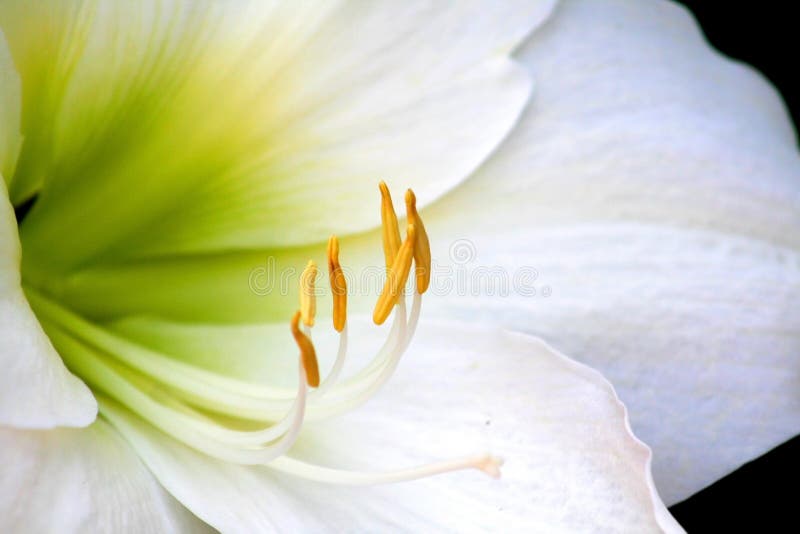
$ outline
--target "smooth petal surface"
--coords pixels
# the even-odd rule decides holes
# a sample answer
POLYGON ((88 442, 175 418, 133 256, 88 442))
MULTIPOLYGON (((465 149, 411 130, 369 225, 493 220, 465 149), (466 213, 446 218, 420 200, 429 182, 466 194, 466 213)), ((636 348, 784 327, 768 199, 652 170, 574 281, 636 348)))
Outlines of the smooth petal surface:
POLYGON ((794 132, 777 93, 753 69, 725 60, 707 46, 692 18, 682 9, 665 2, 610 1, 565 1, 545 28, 534 36, 520 56, 536 78, 537 95, 509 142, 463 187, 423 213, 444 284, 438 290, 454 298, 430 297, 427 311, 493 321, 543 337, 560 349, 606 373, 628 406, 636 433, 655 450, 654 477, 667 503, 678 501, 796 433, 800 427, 800 314, 796 305, 800 290, 800 165, 794 132), (496 287, 492 297, 484 279, 499 268, 506 278, 506 295, 496 287), (468 281, 462 290, 456 284, 460 275, 468 281))
MULTIPOLYGON (((650 451, 630 433, 624 408, 609 385, 598 373, 563 357, 538 340, 523 335, 454 324, 422 324, 406 360, 384 392, 351 414, 310 428, 293 454, 305 460, 327 462, 332 466, 367 467, 381 470, 488 450, 505 457, 504 476, 498 481, 470 471, 389 486, 358 488, 335 487, 276 474, 265 468, 248 468, 215 462, 171 441, 119 408, 113 410, 112 421, 132 444, 162 484, 197 515, 216 528, 228 532, 270 529, 328 531, 379 529, 493 531, 541 530, 551 532, 638 532, 679 530, 656 494, 649 473, 650 451)), ((376 346, 383 335, 365 321, 351 321, 359 349, 376 346)))
POLYGON ((84 383, 68 371, 51 344, 33 313, 22 291, 19 268, 20 258, 20 249, 15 217, 2 183, 0 193, 0 369, 0 424, 28 428, 49 428, 57 426, 86 426, 96 418, 97 406, 94 398, 84 383))
POLYGON ((8 50, 3 33, 0 30, 0 176, 5 179, 7 184, 13 174, 20 145, 22 140, 20 130, 21 96, 20 79, 14 67, 12 58, 8 50))
POLYGON ((0 529, 6 532, 139 532, 145 533, 180 532, 202 532, 210 530, 163 489, 124 441, 106 422, 100 420, 84 430, 62 429, 47 431, 29 431, 0 428, 0 450, 4 464, 0 474, 0 529))
MULTIPOLYGON (((211 324, 174 322, 148 317, 127 317, 106 325, 109 331, 140 346, 172 359, 211 371, 219 375, 237 378, 247 382, 291 387, 296 381, 295 373, 297 345, 290 333, 287 319, 272 323, 232 324, 211 324)), ((332 363, 336 350, 317 354, 321 364, 325 367, 332 363)))
POLYGON ((377 176, 401 176, 434 199, 460 182, 486 158, 514 125, 529 96, 530 80, 506 55, 549 14, 552 1, 516 2, 497 7, 479 2, 444 4, 420 2, 330 3, 322 7, 306 3, 136 2, 97 2, 71 8, 11 3, 0 10, 0 22, 9 34, 12 50, 23 65, 26 142, 11 197, 17 202, 39 187, 42 193, 21 231, 31 278, 49 279, 38 270, 65 270, 114 257, 255 248, 304 244, 322 239, 331 232, 353 232, 373 226, 371 194, 377 176), (52 47, 40 44, 32 28, 43 20, 54 26, 52 47), (342 198, 353 204, 344 218, 339 210, 342 198))
MULTIPOLYGON (((175 133, 185 123, 173 118, 167 135, 169 156, 134 171, 145 160, 123 165, 132 154, 112 152, 126 172, 117 175, 104 168, 93 180, 81 174, 80 184, 63 177, 44 192, 23 226, 27 281, 89 316, 102 320, 126 314, 147 313, 185 321, 215 322, 282 320, 286 309, 254 296, 248 279, 274 249, 264 247, 324 240, 332 232, 358 231, 375 225, 374 194, 377 177, 385 176, 415 187, 429 202, 460 182, 500 143, 520 113, 529 95, 530 80, 506 55, 551 12, 552 1, 489 5, 479 2, 435 4, 383 2, 342 7, 320 15, 313 37, 293 33, 288 44, 277 38, 290 57, 275 57, 276 51, 258 40, 251 48, 222 47, 225 54, 242 54, 243 84, 278 77, 285 92, 271 85, 262 105, 273 104, 262 117, 256 109, 244 108, 247 119, 228 125, 232 118, 209 121, 214 150, 198 149, 193 135, 175 133), (202 159, 239 140, 237 172, 222 170, 202 159), (255 120, 281 138, 268 146, 240 139, 241 129, 255 120), (52 270, 67 270, 89 252, 85 247, 116 247, 114 260, 83 261, 79 269, 53 277, 52 270), (65 265, 51 248, 69 227, 81 229, 81 241, 63 249, 65 265), (184 151, 204 170, 164 169, 165 161, 183 161, 174 154, 184 151), (133 187, 138 194, 122 198, 119 192, 133 187), (281 167, 273 172, 261 172, 272 163, 281 167), (229 248, 260 248, 233 252, 229 248), (315 135, 300 135, 311 127, 315 135)), ((206 93, 174 96, 183 107, 197 105, 206 111, 220 81, 199 80, 181 70, 171 75, 197 81, 206 93)), ((88 93, 126 79, 111 69, 73 96, 77 107, 102 105, 88 93)), ((231 17, 253 17, 244 27, 253 31, 287 17, 301 16, 289 8, 268 12, 225 13, 231 17)), ((28 57, 32 34, 17 29, 17 55, 28 57)), ((129 25, 124 17, 124 32, 151 30, 155 41, 162 37, 159 24, 129 25)), ((209 39, 244 41, 241 25, 224 19, 235 29, 235 36, 210 34, 209 39)), ((89 42, 87 56, 105 58, 110 53, 100 34, 93 53, 89 42)), ((204 48, 197 54, 212 65, 224 60, 204 48)), ((114 117, 126 128, 142 114, 114 117)), ((200 26, 191 20, 177 26, 190 34, 200 26)), ((149 151, 150 138, 135 129, 136 139, 149 151)), ((110 159, 108 146, 101 145, 99 161, 110 159)), ((86 70, 105 62, 84 60, 86 70)), ((179 62, 190 52, 179 50, 174 53, 179 62)), ((194 115, 186 128, 196 131, 194 115)), ((86 121, 105 112, 95 111, 86 121)))

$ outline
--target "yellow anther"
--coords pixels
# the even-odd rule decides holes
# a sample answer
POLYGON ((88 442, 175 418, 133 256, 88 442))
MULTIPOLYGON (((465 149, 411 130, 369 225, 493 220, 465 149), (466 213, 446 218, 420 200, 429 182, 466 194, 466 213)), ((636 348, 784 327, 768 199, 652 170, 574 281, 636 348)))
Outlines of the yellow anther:
POLYGON ((315 280, 317 275, 317 268, 313 260, 310 260, 301 274, 299 284, 299 291, 300 309, 303 322, 306 326, 313 326, 316 312, 315 280))
POLYGON ((336 331, 341 332, 345 326, 346 320, 347 294, 347 289, 346 280, 338 260, 339 250, 339 244, 337 236, 333 235, 329 238, 328 245, 328 268, 331 291, 333 299, 333 324, 336 331))
POLYGON ((386 182, 380 181, 379 188, 382 196, 381 207, 382 236, 385 261, 387 269, 391 267, 401 245, 401 241, 397 218, 394 208, 389 190, 385 183, 386 182))
POLYGON ((414 258, 416 274, 416 285, 417 291, 421 294, 425 293, 429 286, 431 275, 431 256, 429 239, 423 223, 416 209, 416 197, 412 190, 408 189, 405 196, 408 223, 413 224, 416 230, 416 239, 414 249, 414 258))
POLYGON ((379 325, 384 323, 397 303, 407 281, 414 252, 416 237, 416 231, 413 224, 409 224, 407 230, 407 235, 387 273, 387 278, 374 310, 373 317, 374 322, 379 325))
POLYGON ((292 318, 291 323, 291 328, 292 334, 300 350, 301 358, 301 362, 305 371, 308 385, 315 388, 319 386, 320 380, 319 369, 315 351, 312 341, 299 329, 299 323, 301 316, 301 311, 297 311, 292 318))

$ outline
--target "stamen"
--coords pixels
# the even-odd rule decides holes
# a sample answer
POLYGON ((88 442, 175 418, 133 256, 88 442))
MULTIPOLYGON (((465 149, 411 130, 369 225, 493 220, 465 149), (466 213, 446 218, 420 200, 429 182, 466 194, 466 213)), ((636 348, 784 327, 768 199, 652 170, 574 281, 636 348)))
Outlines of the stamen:
POLYGON ((429 239, 423 223, 416 209, 416 197, 412 190, 408 188, 405 198, 408 224, 414 224, 417 232, 417 236, 414 249, 414 258, 416 274, 416 286, 417 290, 420 294, 424 294, 427 290, 429 286, 431 274, 431 256, 429 239))
POLYGON ((334 329, 338 332, 342 332, 345 326, 346 320, 347 294, 347 287, 346 280, 338 260, 339 250, 339 243, 336 236, 332 235, 329 240, 328 245, 328 267, 330 284, 333 300, 333 321, 334 329))
POLYGON ((386 266, 388 270, 393 263, 401 246, 401 241, 397 219, 390 193, 385 183, 386 182, 380 181, 379 188, 382 196, 381 209, 382 230, 383 230, 382 238, 386 266))
POLYGON ((387 273, 387 278, 375 307, 373 315, 374 322, 379 325, 383 324, 390 314, 399 299, 407 281, 413 256, 416 237, 416 231, 413 224, 408 225, 406 239, 394 259, 394 260, 387 273))
POLYGON ((214 458, 243 465, 262 465, 312 480, 345 485, 364 485, 397 482, 471 468, 498 479, 502 459, 486 454, 393 471, 364 472, 330 468, 284 456, 293 445, 307 416, 319 420, 351 409, 371 398, 395 371, 417 328, 423 295, 431 283, 431 258, 429 238, 416 206, 414 191, 406 191, 407 235, 402 243, 396 215, 387 185, 381 181, 383 241, 388 276, 373 312, 374 323, 383 324, 394 311, 394 322, 387 339, 373 359, 358 373, 339 381, 347 350, 347 283, 339 261, 339 242, 335 235, 329 238, 327 254, 329 278, 333 297, 333 326, 340 336, 337 356, 330 373, 321 384, 319 366, 311 333, 316 311, 315 281, 318 267, 310 260, 300 276, 300 308, 292 317, 289 326, 299 350, 297 390, 253 384, 191 365, 142 345, 110 326, 95 324, 31 289, 29 297, 55 345, 69 367, 83 377, 96 393, 101 413, 122 431, 133 432, 130 418, 138 416, 184 444, 214 458), (406 316, 407 303, 404 293, 413 260, 416 265, 415 286, 410 315, 406 316))
POLYGON ((315 350, 313 344, 307 336, 300 330, 299 325, 301 316, 301 312, 297 311, 292 318, 291 323, 291 331, 300 351, 302 364, 305 371, 308 385, 315 388, 319 386, 320 378, 318 364, 315 350))
POLYGON ((310 260, 301 274, 299 282, 299 294, 301 315, 304 325, 309 327, 314 325, 316 309, 315 281, 317 274, 317 268, 313 260, 310 260))

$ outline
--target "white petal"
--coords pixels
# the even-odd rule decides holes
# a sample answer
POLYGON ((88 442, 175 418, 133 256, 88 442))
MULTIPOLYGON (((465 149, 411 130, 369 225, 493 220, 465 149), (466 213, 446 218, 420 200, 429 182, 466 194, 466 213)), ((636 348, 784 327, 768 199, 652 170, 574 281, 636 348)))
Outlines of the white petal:
POLYGON ((3 33, 0 30, 0 174, 7 184, 13 174, 19 147, 21 143, 20 124, 21 101, 19 77, 14 67, 12 59, 7 47, 3 33))
MULTIPOLYGON (((630 433, 624 408, 608 383, 597 373, 562 356, 538 340, 521 335, 463 325, 424 325, 391 385, 367 406, 311 429, 297 455, 326 459, 337 465, 370 464, 381 469, 488 450, 505 457, 504 476, 499 482, 471 471, 395 485, 359 488, 333 487, 271 473, 268 469, 239 467, 213 461, 170 441, 127 414, 112 418, 162 484, 192 511, 216 528, 227 532, 254 531, 268 528, 336 531, 386 529, 475 531, 483 528, 496 531, 535 530, 554 532, 605 531, 636 532, 679 530, 654 490, 649 473, 650 451, 630 433)), ((357 328, 361 346, 378 342, 376 328, 357 328)))
POLYGON ((0 370, 0 424, 28 428, 50 428, 56 426, 86 426, 96 418, 97 406, 94 398, 84 383, 68 371, 46 336, 28 304, 21 287, 19 266, 20 250, 15 217, 2 183, 0 193, 0 370))
MULTIPOLYGON (((516 292, 509 298, 452 299, 438 310, 445 315, 480 316, 542 336, 573 356, 602 370, 619 389, 638 434, 655 449, 654 476, 667 503, 678 501, 797 432, 800 427, 800 375, 796 364, 800 346, 800 316, 794 303, 800 298, 800 164, 793 130, 775 90, 749 68, 724 60, 708 47, 686 12, 666 2, 567 2, 544 30, 532 39, 521 57, 537 79, 537 96, 509 143, 467 184, 424 213, 429 231, 439 246, 434 258, 444 266, 473 273, 481 266, 502 266, 510 277, 527 268, 527 284, 541 291, 535 298, 516 292), (458 244, 467 257, 448 258, 458 244), (546 285, 554 294, 541 298, 546 285)), ((428 310, 447 299, 431 297, 428 310)))
POLYGON ((489 211, 488 201, 502 198, 504 209, 491 213, 494 228, 518 224, 520 210, 526 210, 525 223, 531 226, 599 220, 634 220, 714 229, 800 247, 800 234, 783 230, 800 224, 797 144, 791 123, 777 92, 751 68, 725 60, 706 45, 694 21, 682 9, 666 2, 630 3, 611 0, 600 2, 568 2, 548 25, 531 39, 520 57, 536 78, 537 91, 531 106, 510 138, 480 173, 442 203, 442 209, 466 209, 457 200, 467 197, 485 199, 480 211, 489 211))
POLYGON ((292 2, 276 6, 257 3, 169 4, 154 10, 151 5, 102 3, 97 10, 74 10, 52 23, 68 28, 70 53, 35 55, 46 48, 32 37, 43 14, 11 8, 0 9, 0 22, 7 28, 14 53, 32 67, 23 71, 23 85, 65 87, 54 103, 27 98, 28 107, 51 105, 55 110, 27 128, 42 133, 42 146, 53 150, 52 160, 25 158, 35 144, 27 141, 23 156, 26 173, 47 176, 44 193, 26 221, 23 237, 29 262, 65 270, 112 253, 118 256, 158 252, 209 251, 302 244, 326 238, 329 233, 362 230, 374 226, 373 192, 378 179, 397 180, 418 187, 432 199, 458 184, 490 154, 515 123, 529 96, 530 80, 506 55, 549 14, 552 0, 492 6, 479 2, 444 4, 419 2, 333 3, 323 6, 292 2), (345 218, 339 210, 342 198, 352 203, 345 218), (66 57, 76 65, 49 65, 66 57))
MULTIPOLYGON (((374 198, 378 177, 423 190, 428 198, 435 198, 456 186, 480 165, 501 142, 516 121, 530 94, 530 81, 525 72, 505 57, 482 62, 456 79, 425 90, 389 86, 383 68, 397 74, 404 63, 383 65, 369 80, 350 82, 345 95, 314 114, 312 127, 295 135, 314 136, 314 144, 298 144, 267 160, 248 176, 221 176, 218 182, 198 189, 176 217, 167 218, 160 230, 147 234, 145 242, 135 244, 144 253, 169 255, 179 252, 296 245, 319 241, 332 233, 354 233, 375 226, 374 198), (403 102, 391 102, 392 95, 403 95, 403 102), (342 199, 349 205, 346 216, 342 213, 342 199)), ((358 42, 337 45, 346 50, 360 48, 358 42)), ((405 82, 414 75, 404 73, 401 79, 405 82)))
MULTIPOLYGON (((799 314, 795 304, 800 296, 800 255, 796 251, 745 238, 710 232, 648 225, 594 223, 536 231, 523 227, 502 237, 471 234, 476 257, 468 264, 449 263, 454 275, 435 280, 426 304, 428 313, 500 323, 545 337, 555 346, 600 369, 613 380, 623 400, 629 405, 634 430, 655 449, 655 480, 668 503, 682 499, 796 433, 800 425, 800 371, 797 367, 799 314), (481 286, 482 266, 501 266, 495 291, 492 297, 481 286), (463 296, 451 284, 460 277, 468 281, 463 296)), ((448 251, 441 247, 438 257, 447 259, 448 251)))
POLYGON ((0 529, 6 532, 201 532, 209 529, 164 491, 121 437, 105 421, 99 420, 90 427, 83 429, 62 429, 46 431, 27 431, 0 428, 0 448, 4 464, 0 474, 0 529))

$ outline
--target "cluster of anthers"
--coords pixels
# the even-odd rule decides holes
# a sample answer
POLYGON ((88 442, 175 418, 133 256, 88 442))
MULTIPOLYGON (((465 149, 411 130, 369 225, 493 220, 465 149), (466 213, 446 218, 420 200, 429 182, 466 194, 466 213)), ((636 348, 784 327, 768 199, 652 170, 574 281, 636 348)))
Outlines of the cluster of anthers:
POLYGON ((31 295, 46 322, 52 323, 54 340, 69 366, 95 387, 102 414, 122 430, 131 423, 119 405, 123 405, 173 438, 211 457, 242 465, 263 465, 301 477, 324 482, 355 485, 409 480, 451 471, 474 468, 498 478, 502 461, 488 454, 446 461, 408 469, 378 472, 352 471, 321 466, 286 456, 298 436, 305 420, 318 420, 350 410, 368 400, 391 377, 414 334, 420 314, 422 295, 430 286, 431 256, 427 233, 416 208, 416 197, 410 189, 406 192, 407 224, 405 240, 401 240, 398 221, 387 185, 380 183, 383 248, 388 275, 374 309, 373 321, 381 325, 394 313, 391 329, 383 345, 366 366, 352 376, 340 380, 347 353, 347 285, 339 260, 339 242, 335 235, 328 240, 328 271, 333 301, 333 328, 340 334, 337 355, 329 373, 322 382, 311 333, 316 313, 315 280, 318 268, 310 261, 300 277, 300 309, 291 317, 291 331, 299 349, 299 377, 297 390, 264 386, 226 377, 167 357, 96 326, 36 293, 31 295), (416 266, 411 311, 407 314, 405 289, 413 262, 416 266), (102 356, 111 354, 115 357, 113 362, 102 356))

